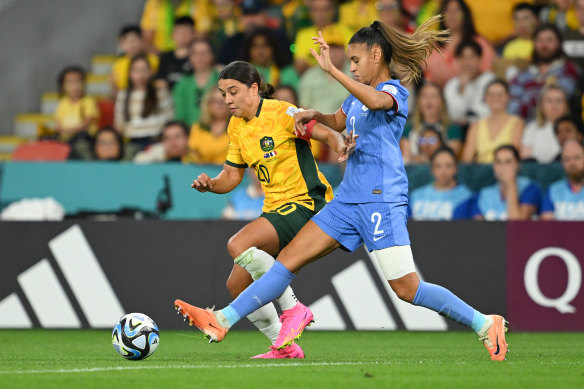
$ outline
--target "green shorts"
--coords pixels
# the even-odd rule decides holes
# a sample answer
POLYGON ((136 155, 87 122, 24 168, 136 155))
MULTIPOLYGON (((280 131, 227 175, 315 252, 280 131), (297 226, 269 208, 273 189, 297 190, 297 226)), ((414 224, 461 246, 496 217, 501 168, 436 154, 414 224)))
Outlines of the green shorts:
POLYGON ((306 223, 317 213, 317 211, 313 211, 297 203, 290 202, 292 203, 287 203, 273 211, 261 213, 261 216, 267 219, 275 228, 279 239, 279 244, 280 250, 286 246, 306 223))

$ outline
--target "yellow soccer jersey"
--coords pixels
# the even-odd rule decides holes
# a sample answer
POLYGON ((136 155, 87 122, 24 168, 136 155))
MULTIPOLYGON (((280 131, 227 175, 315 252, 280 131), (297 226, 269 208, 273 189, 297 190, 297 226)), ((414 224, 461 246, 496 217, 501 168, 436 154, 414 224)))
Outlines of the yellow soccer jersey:
POLYGON ((268 212, 290 202, 296 202, 314 211, 320 210, 333 196, 332 188, 318 168, 310 148, 309 142, 299 138, 294 134, 294 122, 293 115, 297 108, 290 104, 279 100, 262 99, 255 117, 249 121, 236 117, 232 117, 229 122, 228 131, 230 141, 226 164, 240 168, 253 167, 262 185, 265 195, 263 211, 268 212))

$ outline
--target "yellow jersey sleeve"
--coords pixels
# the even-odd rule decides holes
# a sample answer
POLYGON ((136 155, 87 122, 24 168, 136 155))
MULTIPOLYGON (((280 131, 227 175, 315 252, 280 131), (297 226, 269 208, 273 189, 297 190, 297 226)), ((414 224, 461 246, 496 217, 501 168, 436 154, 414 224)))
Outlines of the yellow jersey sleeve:
POLYGON ((248 164, 244 160, 241 152, 241 148, 239 143, 238 134, 237 121, 233 116, 230 120, 227 131, 229 136, 229 145, 228 149, 227 156, 225 163, 230 166, 238 168, 247 168, 248 164))

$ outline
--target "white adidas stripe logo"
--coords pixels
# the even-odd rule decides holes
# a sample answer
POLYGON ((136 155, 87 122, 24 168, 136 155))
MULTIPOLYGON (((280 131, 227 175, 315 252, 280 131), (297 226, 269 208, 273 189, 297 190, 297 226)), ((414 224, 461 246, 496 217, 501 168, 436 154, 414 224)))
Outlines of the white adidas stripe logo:
MULTIPOLYGON (((94 328, 109 328, 120 317, 124 315, 124 310, 84 235, 80 227, 75 225, 51 240, 49 246, 89 325, 94 328)), ((17 280, 42 327, 47 328, 80 328, 82 324, 48 260, 45 258, 17 276, 17 280)), ((32 323, 16 292, 0 301, 0 328, 32 328, 32 323)))
MULTIPOLYGON (((332 277, 331 281, 355 329, 360 330, 396 330, 398 327, 363 260, 359 260, 354 264, 346 268, 332 277)), ((398 314, 407 330, 430 331, 444 331, 449 329, 445 319, 433 311, 407 303, 399 299, 392 290, 378 265, 376 258, 366 250, 369 258, 376 270, 378 276, 381 280, 398 314)), ((315 330, 345 330, 347 326, 332 297, 327 294, 309 306, 315 316, 315 323, 307 328, 315 330)), ((421 272, 417 269, 418 274, 422 280, 421 272)))

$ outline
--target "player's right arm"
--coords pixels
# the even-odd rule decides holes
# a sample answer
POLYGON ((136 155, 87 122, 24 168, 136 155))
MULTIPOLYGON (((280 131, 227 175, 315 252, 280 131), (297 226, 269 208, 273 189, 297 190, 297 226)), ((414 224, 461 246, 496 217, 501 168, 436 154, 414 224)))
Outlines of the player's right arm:
POLYGON ((294 114, 295 128, 299 134, 304 135, 305 131, 305 124, 314 119, 318 122, 338 132, 342 132, 345 128, 346 115, 343 112, 341 108, 334 113, 328 114, 324 114, 313 109, 306 109, 308 110, 299 111, 294 114))
POLYGON ((213 193, 222 194, 227 193, 234 189, 242 180, 245 172, 245 168, 234 167, 224 163, 223 169, 215 178, 211 178, 205 173, 200 174, 192 183, 191 187, 201 192, 206 192, 208 191, 213 193))

